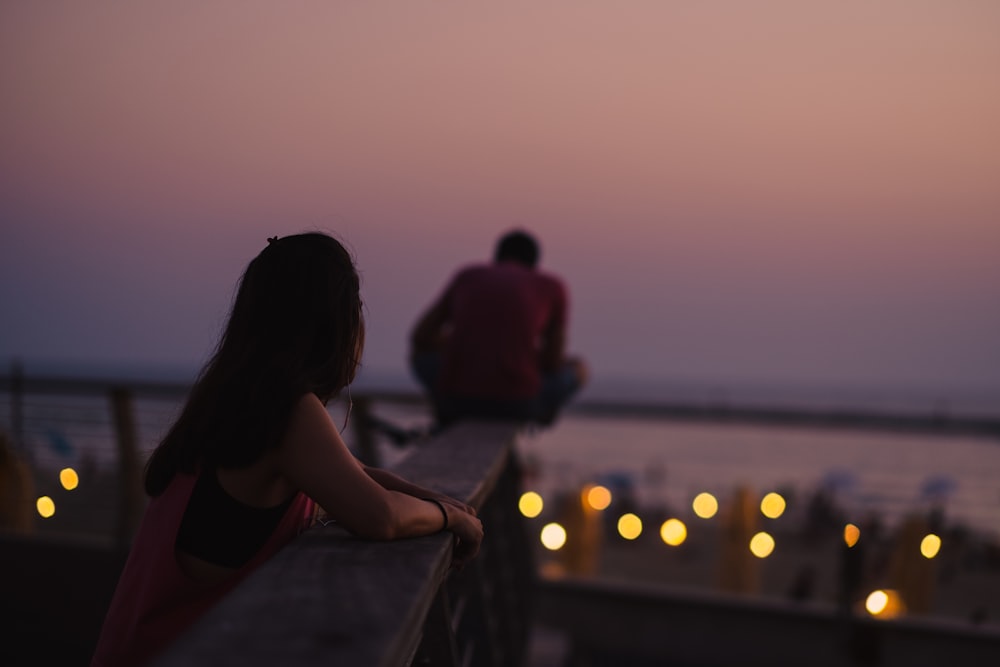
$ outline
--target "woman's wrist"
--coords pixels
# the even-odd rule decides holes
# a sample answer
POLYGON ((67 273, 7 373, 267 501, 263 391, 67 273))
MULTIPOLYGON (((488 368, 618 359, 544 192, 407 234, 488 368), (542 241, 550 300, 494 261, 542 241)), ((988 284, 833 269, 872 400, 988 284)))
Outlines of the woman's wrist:
POLYGON ((450 522, 448 512, 444 503, 437 499, 432 497, 425 497, 424 500, 433 504, 438 507, 443 517, 443 524, 441 531, 448 530, 450 522))

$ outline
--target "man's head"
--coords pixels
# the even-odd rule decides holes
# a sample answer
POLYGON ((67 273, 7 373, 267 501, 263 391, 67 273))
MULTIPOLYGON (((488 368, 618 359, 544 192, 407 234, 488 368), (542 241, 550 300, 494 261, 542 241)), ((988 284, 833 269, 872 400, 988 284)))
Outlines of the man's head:
POLYGON ((497 244, 494 258, 496 262, 507 261, 515 261, 529 268, 533 268, 537 265, 540 254, 540 248, 535 238, 527 232, 522 230, 513 230, 501 237, 497 244))

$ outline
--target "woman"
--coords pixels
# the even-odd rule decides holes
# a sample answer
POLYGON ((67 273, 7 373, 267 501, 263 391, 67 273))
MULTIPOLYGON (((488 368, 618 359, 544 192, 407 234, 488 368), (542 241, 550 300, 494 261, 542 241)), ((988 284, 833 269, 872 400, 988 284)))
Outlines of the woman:
POLYGON ((349 453, 325 406, 353 381, 363 349, 364 329, 358 277, 351 256, 338 241, 324 234, 310 233, 269 240, 268 245, 246 268, 219 346, 197 381, 177 422, 154 452, 146 468, 145 489, 151 497, 105 621, 92 666, 142 665, 248 574, 311 523, 316 504, 354 535, 368 539, 387 540, 428 535, 446 528, 455 534, 454 564, 460 566, 478 552, 483 529, 473 510, 457 500, 407 482, 389 472, 364 466, 349 453))

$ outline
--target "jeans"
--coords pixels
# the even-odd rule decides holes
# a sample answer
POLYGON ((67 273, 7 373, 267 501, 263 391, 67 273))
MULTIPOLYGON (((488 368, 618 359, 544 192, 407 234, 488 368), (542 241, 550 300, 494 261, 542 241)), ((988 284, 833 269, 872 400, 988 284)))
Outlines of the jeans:
POLYGON ((441 364, 440 354, 434 352, 416 354, 411 361, 411 369, 418 380, 428 392, 434 405, 436 419, 442 425, 469 418, 496 420, 527 421, 548 425, 552 423, 563 405, 580 389, 581 383, 574 364, 568 361, 554 372, 543 374, 541 388, 536 396, 524 399, 496 399, 450 395, 437 391, 437 385, 441 364))

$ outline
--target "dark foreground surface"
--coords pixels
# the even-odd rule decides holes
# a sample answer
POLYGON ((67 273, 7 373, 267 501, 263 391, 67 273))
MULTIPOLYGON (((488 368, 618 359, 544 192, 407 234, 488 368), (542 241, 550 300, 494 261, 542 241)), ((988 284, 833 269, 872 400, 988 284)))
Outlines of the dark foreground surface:
POLYGON ((41 665, 88 665, 118 577, 125 560, 125 554, 107 547, 38 539, 23 539, 0 536, 0 560, 3 570, 0 574, 0 615, 3 640, 0 644, 0 665, 7 667, 33 667, 41 665))

